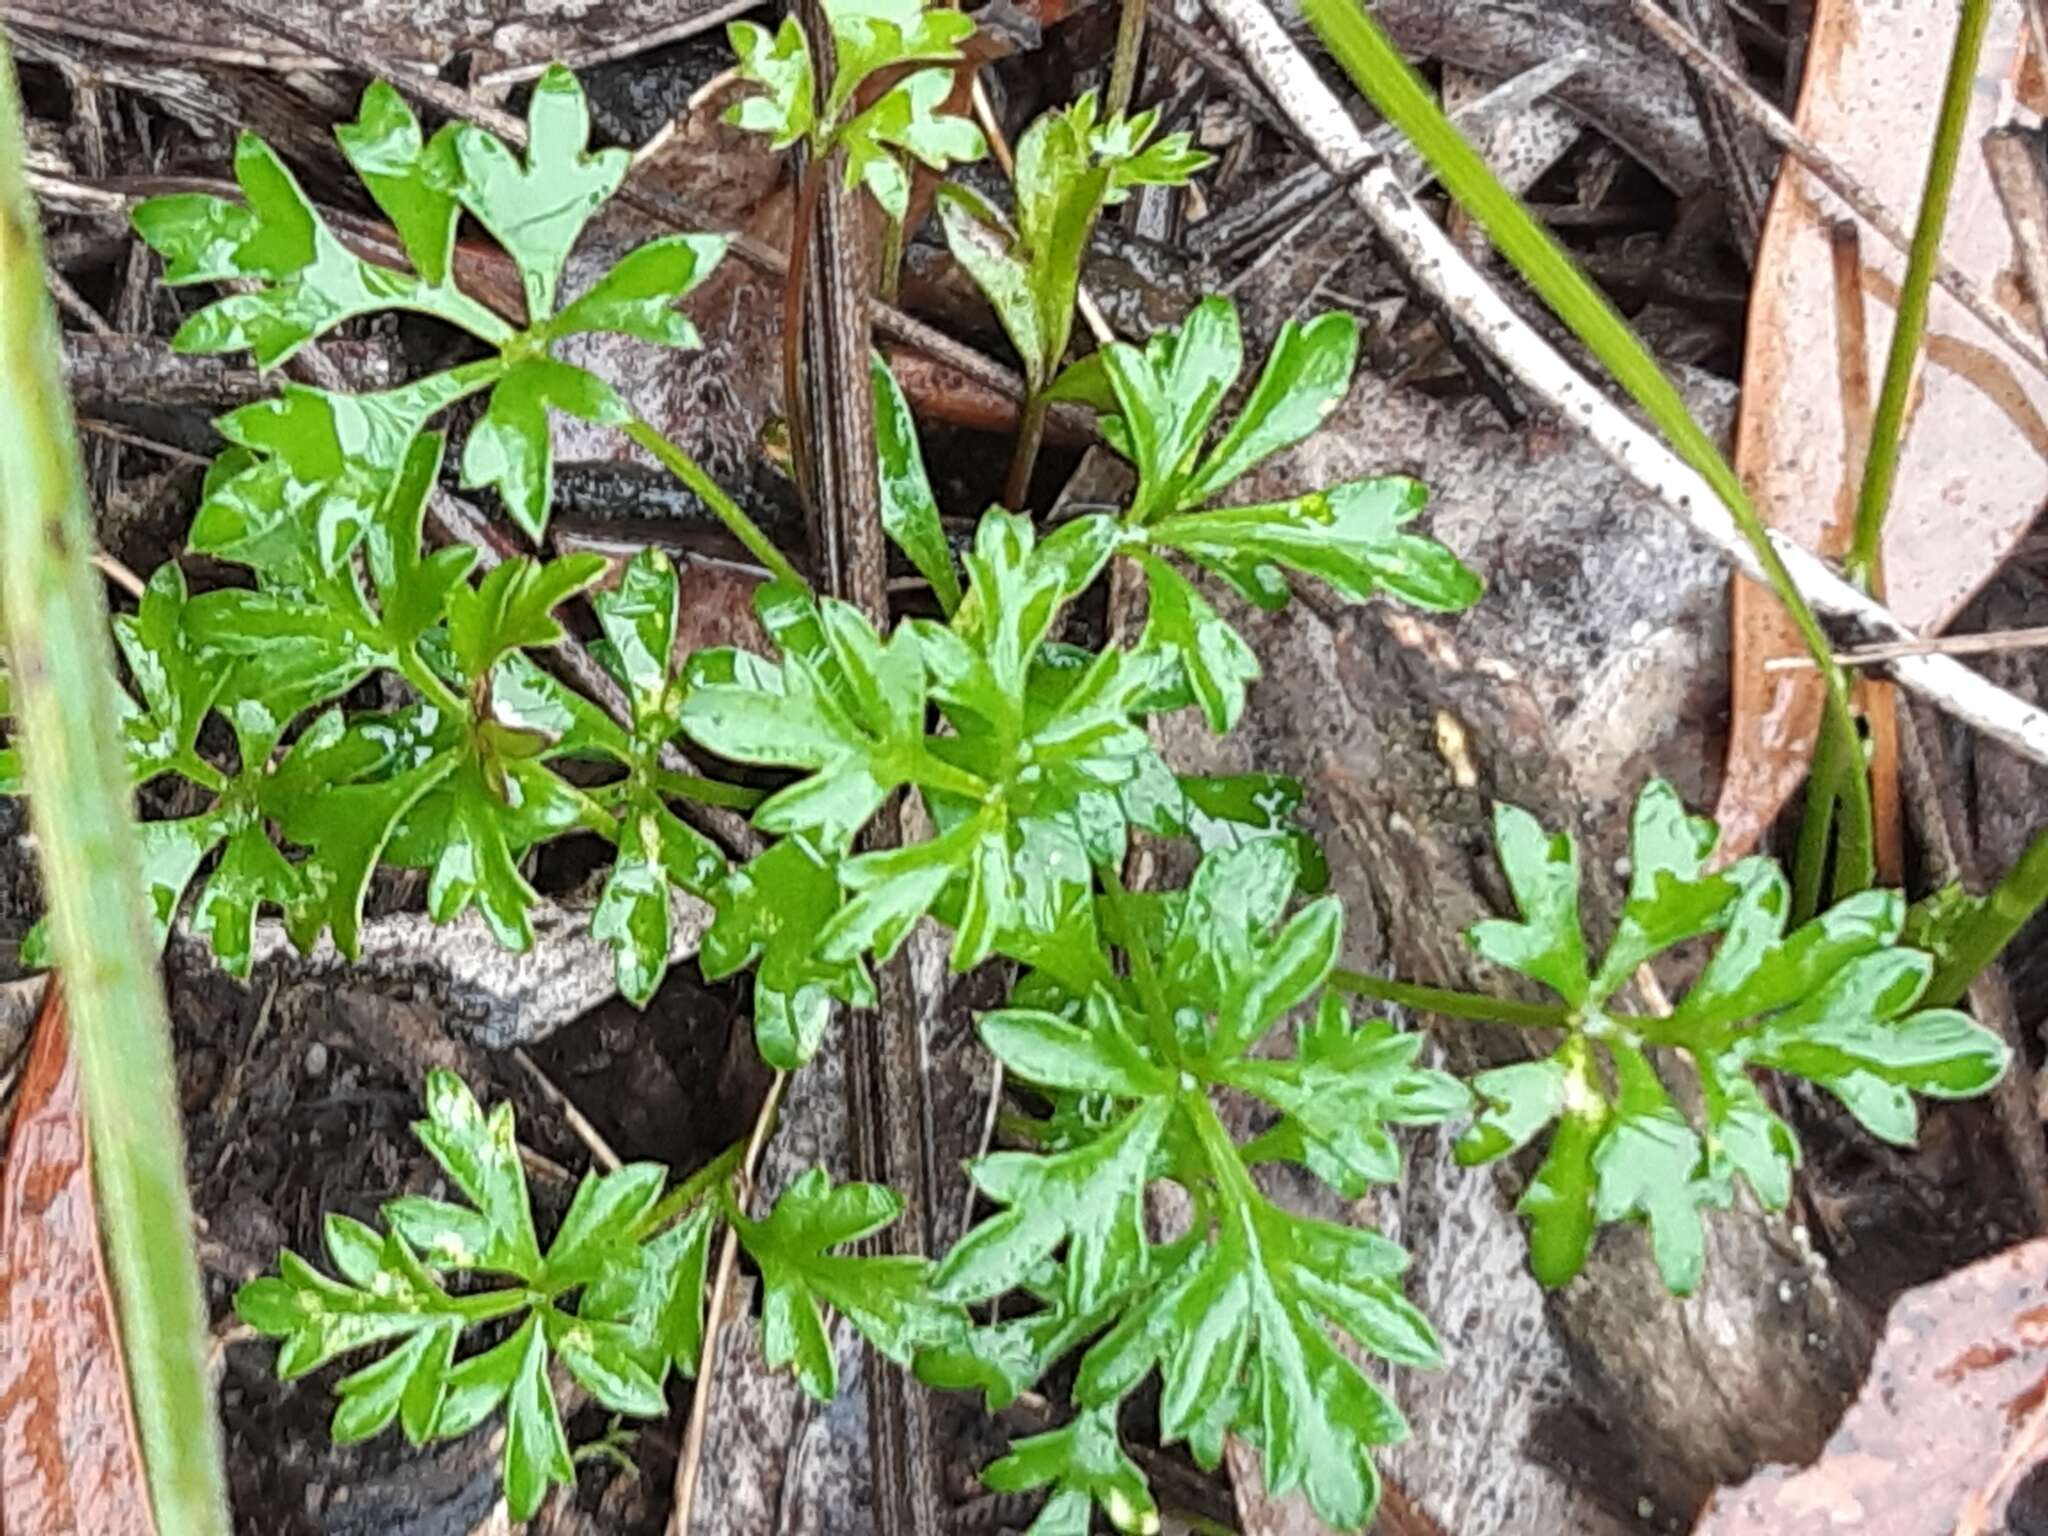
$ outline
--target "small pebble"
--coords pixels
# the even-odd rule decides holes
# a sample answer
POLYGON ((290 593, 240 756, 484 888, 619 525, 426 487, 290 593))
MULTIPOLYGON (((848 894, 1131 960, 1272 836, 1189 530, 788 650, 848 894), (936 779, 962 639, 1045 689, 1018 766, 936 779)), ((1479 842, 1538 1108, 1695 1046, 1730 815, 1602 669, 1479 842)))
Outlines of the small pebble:
POLYGON ((329 1064, 329 1054, 328 1049, 323 1042, 315 1041, 308 1046, 304 1059, 304 1072, 307 1077, 316 1078, 324 1074, 329 1064))

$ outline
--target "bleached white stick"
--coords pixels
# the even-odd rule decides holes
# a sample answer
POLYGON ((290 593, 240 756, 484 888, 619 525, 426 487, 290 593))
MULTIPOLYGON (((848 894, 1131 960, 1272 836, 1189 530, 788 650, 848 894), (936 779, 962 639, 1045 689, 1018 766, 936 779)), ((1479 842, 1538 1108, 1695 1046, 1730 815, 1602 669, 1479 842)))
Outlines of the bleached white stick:
MULTIPOLYGON (((1762 566, 1709 482, 1587 379, 1516 312, 1412 198, 1262 0, 1204 0, 1242 58, 1333 174, 1349 181, 1351 197, 1414 280, 1456 317, 1527 389, 1580 428, 1636 483, 1667 506, 1752 578, 1763 580, 1762 566)), ((2048 713, 2005 691, 1948 656, 1910 654, 1890 663, 1896 680, 1965 722, 2034 761, 2048 764, 2048 713)), ((1882 605, 1857 590, 1804 548, 1773 533, 1771 537, 1797 589, 1818 612, 1860 621, 1875 639, 1906 643, 1919 638, 1882 605)))

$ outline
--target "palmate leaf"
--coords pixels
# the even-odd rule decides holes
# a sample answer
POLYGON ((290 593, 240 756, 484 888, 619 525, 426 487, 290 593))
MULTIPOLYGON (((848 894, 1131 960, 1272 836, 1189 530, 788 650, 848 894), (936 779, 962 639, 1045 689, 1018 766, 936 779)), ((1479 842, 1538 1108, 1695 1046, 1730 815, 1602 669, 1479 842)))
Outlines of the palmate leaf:
POLYGON ((581 86, 572 71, 557 63, 536 80, 528 108, 526 149, 522 158, 492 134, 465 124, 457 129, 454 148, 461 172, 457 190, 462 203, 514 259, 521 273, 530 324, 537 326, 554 316, 556 290, 570 251, 588 222, 621 184, 631 158, 625 149, 588 150, 589 112, 581 86))
POLYGON ((1216 731, 1234 727, 1259 668, 1251 648, 1199 590, 1162 557, 1173 554, 1196 563, 1259 607, 1278 609, 1290 596, 1290 576, 1316 579, 1350 602, 1383 594, 1432 611, 1457 611, 1478 600, 1484 585, 1448 548, 1403 528, 1422 511, 1427 495, 1417 482, 1396 478, 1358 480, 1274 502, 1216 510, 1213 501, 1260 462, 1314 432, 1344 398, 1355 365, 1358 333, 1352 317, 1336 313, 1284 327, 1243 410, 1212 446, 1204 449, 1222 402, 1241 376, 1244 360, 1238 315, 1228 299, 1206 298, 1182 326, 1136 346, 1115 342, 1066 372, 1051 394, 1101 409, 1105 439, 1136 466, 1139 482, 1126 518, 1124 545, 1146 568, 1149 598, 1146 644, 1180 672, 1184 701, 1196 703, 1216 731))
POLYGON ((952 71, 935 69, 915 72, 893 86, 874 103, 846 122, 834 137, 846 152, 845 184, 866 186, 884 212, 899 223, 907 217, 911 178, 903 160, 912 159, 935 171, 985 157, 988 148, 980 130, 972 121, 942 110, 955 89, 952 71))
POLYGON ((338 126, 335 134, 349 162, 398 233, 415 270, 430 286, 447 283, 460 207, 454 190, 461 172, 455 151, 456 125, 446 125, 427 140, 404 97, 387 81, 373 81, 363 92, 357 122, 338 126))
POLYGON ((866 185, 888 216, 899 223, 906 217, 910 185, 906 156, 934 170, 985 156, 988 147, 972 120, 943 110, 955 84, 950 69, 909 69, 860 109, 854 110, 863 86, 881 71, 958 60, 960 43, 975 30, 972 20, 960 12, 918 0, 842 0, 829 8, 835 64, 829 98, 818 104, 810 40, 794 17, 786 17, 774 33, 746 20, 727 24, 741 79, 764 88, 729 108, 726 119, 742 129, 767 135, 776 150, 803 141, 820 163, 844 148, 846 186, 866 185))
POLYGON ((1665 1283, 1681 1295, 1696 1287, 1705 1255, 1701 1210, 1731 1204, 1737 1175, 1773 1210, 1787 1201, 1800 1150, 1791 1130, 1770 1111, 1746 1074, 1759 1065, 1805 1077, 1832 1094, 1875 1135, 1907 1144, 1918 1129, 1913 1094, 1960 1098, 1989 1090, 2007 1068, 2007 1049, 1995 1036, 1951 1009, 1913 1009, 1933 968, 1930 956, 1899 945, 1905 905, 1894 893, 1864 892, 1787 934, 1791 895, 1777 866, 1757 858, 1712 871, 1713 826, 1687 814, 1670 785, 1653 781, 1638 800, 1633 823, 1630 891, 1606 954, 1592 971, 1578 916, 1578 871, 1570 838, 1546 835, 1528 814, 1504 806, 1496 812, 1497 844, 1523 916, 1479 924, 1469 937, 1482 956, 1548 986, 1572 1006, 1571 1035, 1551 1058, 1483 1072, 1472 1084, 1487 1105, 1456 1148, 1461 1163, 1489 1162, 1557 1128, 1520 1207, 1531 1221, 1532 1266, 1545 1284, 1562 1285, 1579 1272, 1600 1223, 1641 1220, 1665 1283), (1666 1020, 1613 1014, 1607 1004, 1640 964, 1675 944, 1714 934, 1718 944, 1699 980, 1666 1020), (1700 1075, 1704 1111, 1697 1125, 1681 1111, 1655 1071, 1651 1047, 1676 1047, 1700 1075))
POLYGON ((550 410, 602 425, 621 425, 633 420, 631 411, 609 385, 584 369, 543 356, 511 365, 492 391, 485 413, 470 433, 463 454, 463 485, 496 489, 509 515, 537 542, 545 531, 551 510, 553 478, 550 410))
POLYGON ((704 1283, 715 1210, 705 1203, 681 1214, 664 1198, 668 1170, 645 1162, 586 1176, 545 1252, 537 1240, 509 1104, 485 1112, 459 1078, 437 1071, 427 1080, 427 1117, 415 1129, 464 1202, 405 1197, 385 1204, 386 1233, 339 1214, 327 1216, 323 1233, 334 1279, 287 1251, 276 1274, 248 1282, 235 1297, 237 1313, 260 1333, 279 1339, 278 1373, 291 1379, 354 1351, 386 1347, 386 1352, 338 1382, 333 1434, 339 1444, 362 1440, 397 1422, 412 1444, 466 1434, 500 1411, 504 1412, 503 1487, 514 1519, 530 1519, 551 1485, 573 1483, 574 1465, 548 1372, 556 1359, 605 1409, 639 1418, 661 1417, 669 1408, 662 1388, 671 1369, 694 1373, 703 1329, 704 1283), (495 1346, 457 1359, 465 1335, 496 1320, 514 1318, 519 1324, 495 1346), (437 1270, 491 1272, 515 1283, 451 1294, 437 1270))
POLYGON ((807 776, 767 799, 756 814, 756 824, 773 833, 813 833, 825 848, 842 851, 892 790, 911 780, 923 739, 924 668, 917 641, 906 628, 885 643, 853 606, 828 598, 812 606, 806 594, 765 588, 756 604, 785 653, 779 668, 728 653, 700 653, 682 716, 683 729, 702 746, 736 761, 807 770, 807 776), (791 626, 779 625, 777 614, 790 613, 791 626))
POLYGON ((115 636, 143 707, 124 711, 121 725, 130 773, 138 787, 165 772, 176 772, 202 783, 217 783, 217 773, 200 760, 194 748, 200 728, 228 679, 229 667, 219 658, 198 653, 183 628, 188 588, 177 564, 168 562, 152 575, 134 614, 114 617, 115 636))
POLYGON ((940 1294, 967 1303, 1023 1288, 1043 1310, 976 1332, 920 1362, 926 1379, 1011 1397, 1089 1337, 1074 1389, 1087 1427, 1029 1443, 1000 1475, 1018 1487, 1054 1485, 1050 1530, 1079 1529, 1092 1498, 1118 1518, 1141 1523, 1146 1505, 1114 1454, 1114 1407, 1155 1369, 1161 1374, 1161 1432, 1212 1464, 1233 1430, 1260 1446, 1273 1490, 1303 1489, 1323 1520, 1347 1530, 1368 1524, 1379 1493, 1368 1450, 1406 1433, 1399 1411, 1332 1340, 1333 1324, 1367 1352, 1399 1364, 1434 1366, 1439 1352, 1429 1324, 1401 1293, 1402 1250, 1376 1233, 1299 1218, 1276 1207, 1251 1184, 1249 1162, 1297 1159, 1346 1190, 1399 1175, 1399 1157, 1384 1126, 1438 1122, 1463 1112, 1470 1099, 1454 1078, 1414 1065, 1421 1042, 1377 1023, 1354 1027, 1341 1001, 1328 997, 1290 1055, 1259 1044, 1293 1009, 1322 995, 1342 934, 1335 902, 1313 902, 1288 916, 1296 872, 1287 842, 1269 837, 1208 855, 1188 889, 1145 906, 1120 896, 1105 902, 1106 925, 1125 948, 1133 977, 1102 976, 1079 1009, 1012 1008, 983 1018, 982 1037, 1013 1077, 1060 1102, 1107 1106, 1048 1124, 1049 1151, 996 1153, 973 1166, 974 1180, 1000 1209, 959 1242, 936 1271, 940 1294), (1275 1130, 1243 1150, 1233 1145, 1209 1098, 1219 1087, 1259 1096, 1284 1113, 1275 1130), (1162 1177, 1183 1185, 1193 1209, 1193 1229, 1175 1245, 1154 1246, 1146 1236, 1145 1190, 1162 1177))
POLYGON ((835 1309, 886 1357, 907 1366, 917 1348, 948 1343, 964 1330, 964 1315, 933 1295, 928 1261, 910 1256, 855 1257, 830 1252, 888 1227, 901 1212, 901 1199, 883 1186, 856 1183, 833 1186, 821 1168, 801 1174, 760 1223, 729 1207, 728 1220, 761 1270, 763 1283, 762 1348, 770 1367, 791 1366, 804 1389, 823 1402, 836 1395, 837 1366, 820 1306, 835 1309))
POLYGON ((1096 1410, 1082 1413, 1064 1428, 1017 1442, 1008 1455, 983 1470, 980 1481, 997 1493, 1015 1493, 1051 1485, 1054 1491, 1027 1532, 1027 1536, 1087 1536, 1092 1529, 1091 1510, 1098 1505, 1117 1530, 1140 1536, 1153 1536, 1160 1528, 1158 1511, 1143 1473, 1123 1450, 1112 1411, 1096 1410))
POLYGON ((727 110, 726 120, 739 128, 768 136, 773 149, 782 150, 808 138, 816 122, 814 69, 804 29, 793 15, 788 15, 773 33, 750 21, 732 21, 727 24, 727 38, 736 55, 738 78, 763 87, 763 92, 747 96, 727 110))
POLYGON ((1042 883, 1055 866, 1017 856, 1052 823, 1073 847, 1063 879, 1085 882, 1088 862, 1120 853, 1128 826, 1117 788, 1135 779, 1154 751, 1135 715, 1158 670, 1152 653, 1111 651, 1093 659, 1048 651, 1045 641, 1061 609, 1091 583, 1110 553, 1116 525, 1104 517, 1077 519, 1041 541, 1026 520, 993 510, 983 520, 967 563, 970 585, 949 624, 907 624, 885 646, 855 609, 777 588, 764 589, 756 603, 784 658, 778 667, 731 651, 698 657, 682 727, 700 746, 744 762, 809 770, 762 805, 755 819, 767 831, 802 834, 828 857, 842 852, 891 790, 913 782, 923 791, 939 831, 928 841, 844 860, 837 877, 852 895, 819 932, 819 957, 834 966, 893 953, 922 913, 942 908, 956 930, 953 963, 961 969, 979 962, 1026 918, 1047 908, 1042 883), (936 705, 951 733, 928 736, 926 716, 936 705), (1076 825, 1088 829, 1088 845, 1073 842, 1076 825))
POLYGON ((874 1007, 876 994, 865 965, 858 959, 834 963, 823 958, 820 935, 842 905, 836 866, 802 835, 783 838, 731 875, 711 896, 717 913, 701 944, 700 961, 706 980, 716 982, 754 965, 753 1005, 756 1041, 765 1062, 778 1070, 793 1071, 807 1063, 820 1045, 834 1000, 856 1007, 874 1007))

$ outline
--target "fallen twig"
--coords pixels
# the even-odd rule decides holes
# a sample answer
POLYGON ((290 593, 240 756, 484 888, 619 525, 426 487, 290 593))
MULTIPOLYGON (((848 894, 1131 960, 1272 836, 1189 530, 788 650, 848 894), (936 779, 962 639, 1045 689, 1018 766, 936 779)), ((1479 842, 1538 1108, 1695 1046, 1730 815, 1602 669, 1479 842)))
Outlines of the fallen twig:
MULTIPOLYGON (((673 1503, 667 1530, 668 1536, 689 1536, 712 1398, 714 1371, 738 1255, 738 1236, 728 1222, 722 1241, 703 1326, 696 1386, 675 1477, 673 1503)), ((751 1200, 753 1176, 778 1111, 788 1074, 777 1071, 756 1117, 738 1174, 736 1197, 742 1208, 751 1200)))
MULTIPOLYGON (((1389 166, 1373 154, 1351 116, 1261 0, 1206 0, 1253 73, 1288 111, 1332 174, 1349 181, 1350 195, 1413 279, 1457 318, 1536 397, 1583 430, 1636 483, 1656 497, 1746 573, 1763 580, 1762 563, 1707 480, 1580 373, 1465 259, 1451 240, 1402 187, 1389 166)), ((2037 762, 2048 764, 2048 715, 1945 656, 1915 655, 1894 662, 1897 680, 1977 729, 2037 762)), ((1894 642, 1916 639, 1896 617, 1796 543, 1773 534, 1771 540, 1796 588, 1816 610, 1854 622, 1873 638, 1894 642)))

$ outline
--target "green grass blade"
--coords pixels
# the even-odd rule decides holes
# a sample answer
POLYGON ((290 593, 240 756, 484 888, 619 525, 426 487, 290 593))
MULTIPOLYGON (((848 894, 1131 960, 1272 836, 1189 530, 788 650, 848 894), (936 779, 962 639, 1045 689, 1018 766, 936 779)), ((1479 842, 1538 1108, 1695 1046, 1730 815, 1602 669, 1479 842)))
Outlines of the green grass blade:
MULTIPOLYGON (((1710 484, 1727 507, 1822 672, 1828 690, 1825 729, 1836 734, 1838 749, 1858 741, 1845 680, 1816 616, 1794 585, 1736 473, 1692 415, 1678 391, 1609 300, 1586 278, 1563 248, 1498 179, 1440 108, 1424 83, 1357 0, 1302 0, 1303 11, 1328 49, 1384 118, 1402 129, 1447 189, 1487 232, 1501 252, 1637 403, 1683 459, 1710 484)), ((1868 822, 1868 775, 1859 772, 1843 775, 1844 811, 1858 823, 1868 822)), ((1860 762, 1860 745, 1848 760, 1860 762)))
POLYGON ((1868 589, 1879 566, 1883 525, 1894 491, 1904 436, 1911 384, 1928 317, 1929 304, 1979 64, 1990 17, 1990 0, 1964 0, 1941 102, 1936 133, 1899 302, 1859 496, 1849 570, 1850 576, 1868 589))
POLYGON ((113 703, 115 677, 107 611, 90 560, 92 530, 61 367, 58 329, 44 287, 36 214, 23 175, 23 129, 11 57, 0 39, 0 602, 34 829, 85 1097, 101 1222, 157 1528, 163 1536, 226 1536, 228 1523, 217 1420, 205 1368, 207 1338, 176 1104, 169 1030, 144 900, 113 703))

